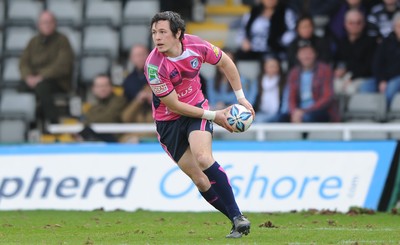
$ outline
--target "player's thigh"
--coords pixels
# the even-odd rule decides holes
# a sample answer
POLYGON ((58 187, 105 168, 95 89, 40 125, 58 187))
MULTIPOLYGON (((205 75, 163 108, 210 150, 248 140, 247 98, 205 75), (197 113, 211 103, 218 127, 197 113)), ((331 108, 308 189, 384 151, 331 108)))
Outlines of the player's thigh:
POLYGON ((190 131, 189 138, 190 150, 195 160, 202 170, 204 170, 211 166, 215 161, 212 155, 212 137, 211 133, 207 131, 196 130, 191 132, 190 131))

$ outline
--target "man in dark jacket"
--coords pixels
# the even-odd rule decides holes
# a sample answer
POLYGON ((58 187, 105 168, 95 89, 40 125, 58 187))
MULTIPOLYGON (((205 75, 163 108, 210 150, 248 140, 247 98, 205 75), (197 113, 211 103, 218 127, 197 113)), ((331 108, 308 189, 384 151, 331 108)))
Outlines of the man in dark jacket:
POLYGON ((38 28, 39 34, 33 37, 28 44, 23 53, 20 60, 20 70, 21 76, 25 83, 21 85, 21 90, 26 91, 31 91, 35 93, 40 103, 44 115, 44 119, 51 123, 57 123, 59 119, 53 96, 55 93, 68 92, 71 88, 71 82, 73 70, 73 64, 74 56, 73 51, 67 37, 56 31, 56 20, 54 15, 48 11, 41 12, 38 22, 38 28))
POLYGON ((351 95, 363 89, 362 84, 372 79, 372 63, 377 44, 376 38, 368 36, 366 31, 365 18, 362 12, 357 9, 352 9, 347 12, 345 16, 345 24, 346 36, 340 40, 338 47, 336 61, 335 78, 334 82, 335 92, 337 94, 351 95))
POLYGON ((379 46, 377 51, 376 58, 374 61, 374 72, 376 79, 378 82, 378 88, 381 93, 385 93, 387 100, 389 106, 396 93, 400 92, 400 13, 397 13, 393 19, 393 32, 386 38, 382 42, 379 46))

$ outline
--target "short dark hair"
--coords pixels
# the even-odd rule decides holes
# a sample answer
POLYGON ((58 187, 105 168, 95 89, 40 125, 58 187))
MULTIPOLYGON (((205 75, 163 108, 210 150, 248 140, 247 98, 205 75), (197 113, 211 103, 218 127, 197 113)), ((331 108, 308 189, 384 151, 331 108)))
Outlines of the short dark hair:
POLYGON ((111 76, 105 73, 100 73, 98 74, 97 74, 93 80, 92 86, 94 86, 94 81, 98 78, 102 77, 107 78, 110 86, 113 86, 113 82, 111 77, 109 77, 111 76))
POLYGON ((152 18, 150 28, 152 28, 153 24, 159 21, 160 21, 164 20, 169 21, 171 30, 174 35, 174 36, 179 32, 177 31, 181 30, 181 34, 178 40, 182 40, 186 29, 184 20, 181 17, 178 13, 171 11, 163 11, 165 12, 160 12, 158 13, 152 18))

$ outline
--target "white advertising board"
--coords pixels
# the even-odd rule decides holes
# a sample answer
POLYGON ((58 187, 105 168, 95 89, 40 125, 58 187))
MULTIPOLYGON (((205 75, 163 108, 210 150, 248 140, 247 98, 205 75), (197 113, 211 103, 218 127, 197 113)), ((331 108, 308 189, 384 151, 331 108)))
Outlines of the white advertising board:
MULTIPOLYGON (((113 146, 111 150, 105 145, 92 147, 71 146, 58 151, 54 148, 50 151, 45 150, 13 152, 0 151, 0 210, 33 209, 90 210, 97 208, 133 210, 139 209, 167 211, 206 211, 213 210, 211 206, 203 200, 197 190, 188 177, 183 174, 166 154, 155 146, 139 148, 131 152, 127 146, 113 146)), ((389 169, 391 157, 383 158, 381 150, 357 148, 355 150, 325 147, 315 150, 301 149, 290 147, 263 149, 240 147, 234 144, 218 147, 218 143, 214 156, 227 172, 237 201, 243 211, 255 211, 259 212, 300 210, 312 208, 321 209, 335 209, 346 212, 350 206, 362 206, 376 209, 383 189, 385 174, 389 169), (237 147, 235 151, 228 149, 237 147)))

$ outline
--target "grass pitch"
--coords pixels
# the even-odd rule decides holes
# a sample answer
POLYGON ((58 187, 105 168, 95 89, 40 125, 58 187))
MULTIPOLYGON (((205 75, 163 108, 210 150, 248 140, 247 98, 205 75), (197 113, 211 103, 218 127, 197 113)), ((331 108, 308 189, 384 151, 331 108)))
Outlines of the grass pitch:
POLYGON ((347 214, 326 211, 322 212, 313 211, 289 213, 244 213, 252 222, 251 234, 240 239, 226 239, 225 235, 229 232, 231 225, 224 216, 216 212, 184 213, 139 211, 133 212, 115 211, 111 212, 97 211, 88 212, 68 211, 0 211, 0 244, 188 244, 192 245, 197 244, 400 244, 400 216, 397 212, 365 214, 356 212, 347 214))

